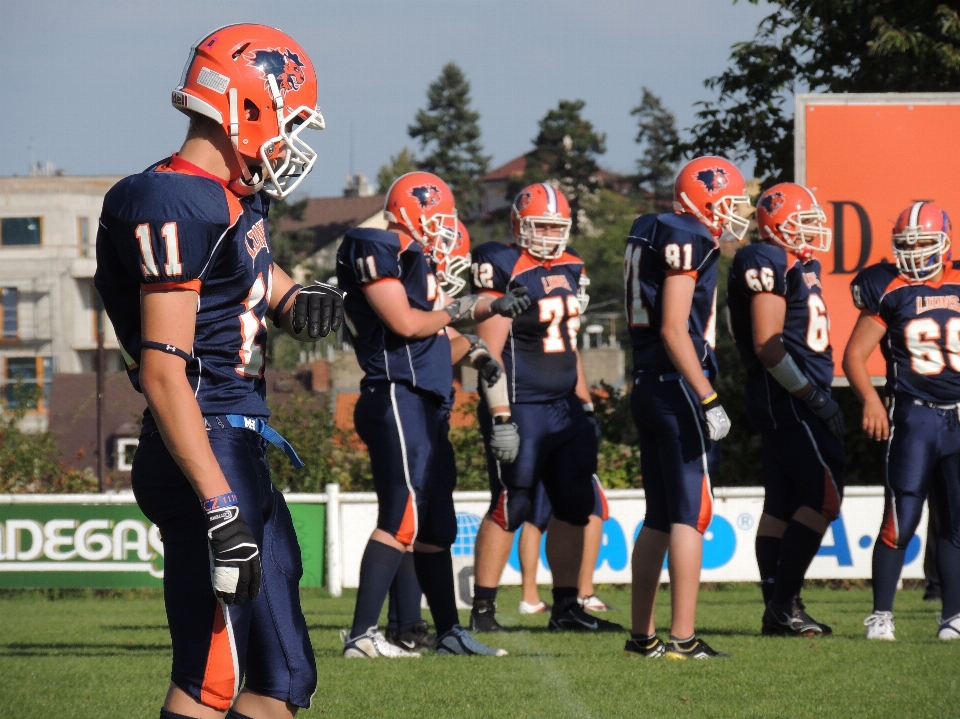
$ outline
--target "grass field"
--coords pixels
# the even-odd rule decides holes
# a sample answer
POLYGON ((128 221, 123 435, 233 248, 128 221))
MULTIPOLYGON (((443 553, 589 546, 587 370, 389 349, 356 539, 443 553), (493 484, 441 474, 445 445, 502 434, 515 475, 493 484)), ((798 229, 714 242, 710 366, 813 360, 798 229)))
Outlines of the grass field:
MULTIPOLYGON (((806 589, 805 600, 816 617, 834 626, 836 636, 825 639, 760 638, 757 588, 730 584, 701 593, 700 632, 716 648, 732 653, 730 659, 705 662, 672 662, 623 656, 624 636, 548 634, 543 617, 521 617, 516 613, 519 591, 508 588, 501 593, 501 620, 510 629, 490 642, 510 650, 504 659, 427 657, 416 660, 345 661, 340 656, 339 629, 350 624, 354 594, 333 599, 321 591, 304 592, 304 605, 317 657, 320 680, 313 707, 300 717, 698 717, 960 717, 960 643, 941 642, 934 637, 936 605, 922 603, 920 590, 902 591, 896 602, 897 643, 866 643, 861 622, 870 607, 869 590, 806 589)), ((52 601, 37 592, 0 598, 0 716, 4 719, 156 719, 169 672, 169 643, 161 597, 154 593, 107 598, 69 597, 52 601)), ((627 624, 629 595, 625 589, 603 588, 600 595, 617 608, 609 618, 627 624)), ((663 591, 659 617, 665 621, 670 597, 663 591)))

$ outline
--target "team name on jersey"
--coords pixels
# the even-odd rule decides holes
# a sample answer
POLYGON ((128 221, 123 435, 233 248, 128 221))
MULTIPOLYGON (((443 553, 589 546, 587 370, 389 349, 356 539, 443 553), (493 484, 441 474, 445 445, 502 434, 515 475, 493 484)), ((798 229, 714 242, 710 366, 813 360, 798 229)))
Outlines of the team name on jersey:
POLYGON ((928 311, 940 309, 945 309, 960 313, 960 299, 955 295, 947 296, 920 296, 916 298, 916 314, 919 315, 928 311))
POLYGON ((544 293, 548 294, 554 290, 559 289, 565 289, 570 292, 573 291, 565 275, 550 275, 541 277, 544 293))
POLYGON ((266 234, 263 219, 256 222, 253 226, 246 234, 245 244, 248 252, 253 259, 258 253, 262 250, 267 249, 267 245, 266 234))
POLYGON ((822 285, 820 279, 815 272, 804 272, 802 276, 805 283, 808 288, 819 287, 822 289, 822 285))

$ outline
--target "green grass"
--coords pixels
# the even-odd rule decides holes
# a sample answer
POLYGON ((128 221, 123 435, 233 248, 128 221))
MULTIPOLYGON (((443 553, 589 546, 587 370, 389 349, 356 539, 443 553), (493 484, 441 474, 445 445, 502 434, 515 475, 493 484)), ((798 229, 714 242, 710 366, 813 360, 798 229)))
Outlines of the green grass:
MULTIPOLYGON (((813 615, 834 627, 836 636, 825 639, 760 638, 758 590, 753 586, 724 585, 701 594, 699 627, 713 647, 732 653, 730 659, 705 662, 672 662, 623 656, 623 635, 558 635, 546 632, 544 616, 520 618, 515 609, 520 598, 516 588, 502 591, 500 618, 510 631, 489 640, 511 652, 504 659, 425 657, 418 660, 343 661, 337 631, 350 623, 354 594, 333 600, 321 591, 304 592, 304 605, 317 657, 320 681, 312 710, 301 712, 301 717, 568 717, 899 717, 943 717, 960 715, 960 644, 935 639, 935 605, 923 603, 918 589, 900 592, 896 606, 897 643, 866 643, 861 622, 870 607, 869 590, 808 588, 804 596, 813 615)), ((162 601, 156 593, 109 598, 69 597, 53 601, 36 592, 0 598, 0 716, 5 719, 156 718, 168 681, 169 644, 162 601)), ((602 587, 601 596, 617 608, 609 618, 628 623, 629 592, 624 589, 602 587)), ((670 595, 661 594, 658 619, 666 621, 670 595)))

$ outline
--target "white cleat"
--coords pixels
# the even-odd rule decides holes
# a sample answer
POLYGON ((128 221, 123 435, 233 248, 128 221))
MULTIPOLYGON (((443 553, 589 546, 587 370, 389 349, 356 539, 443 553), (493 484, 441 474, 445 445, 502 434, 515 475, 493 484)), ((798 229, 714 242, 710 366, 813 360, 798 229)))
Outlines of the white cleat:
POLYGON ((364 634, 351 638, 347 630, 341 630, 340 637, 344 644, 343 654, 344 658, 373 658, 377 657, 400 658, 419 658, 420 654, 416 652, 411 652, 401 648, 387 641, 385 637, 380 633, 377 626, 372 626, 364 634))
POLYGON ((892 612, 879 611, 871 614, 863 621, 866 628, 866 638, 869 640, 880 640, 895 641, 894 629, 895 631, 892 612))
POLYGON ((551 607, 541 600, 536 604, 530 604, 524 601, 520 601, 518 610, 520 614, 533 615, 550 611, 551 607))
POLYGON ((436 651, 437 655, 472 655, 495 656, 499 657, 508 655, 507 650, 491 648, 481 643, 460 625, 455 625, 453 628, 438 638, 436 651))
POLYGON ((946 620, 939 615, 937 617, 939 628, 937 636, 942 640, 953 640, 960 639, 960 613, 946 620))
POLYGON ((579 597, 578 602, 584 610, 598 612, 612 610, 611 606, 607 604, 595 594, 593 594, 587 597, 579 597))

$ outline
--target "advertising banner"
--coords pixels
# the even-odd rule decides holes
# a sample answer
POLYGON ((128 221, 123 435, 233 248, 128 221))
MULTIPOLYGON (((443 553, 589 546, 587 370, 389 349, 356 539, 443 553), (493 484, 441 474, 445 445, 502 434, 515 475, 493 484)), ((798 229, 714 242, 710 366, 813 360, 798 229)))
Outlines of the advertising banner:
MULTIPOLYGON (((753 547, 763 502, 763 488, 717 488, 713 520, 704 537, 702 580, 708 582, 739 581, 760 581, 753 547)), ((807 576, 820 579, 866 579, 870 577, 873 544, 879 530, 883 507, 883 490, 879 487, 852 487, 847 489, 841 514, 828 531, 807 576)), ((604 524, 601 546, 595 569, 594 582, 630 584, 630 553, 646 512, 643 490, 611 490, 606 492, 611 516, 604 524)), ((357 587, 360 561, 367 540, 376 523, 377 511, 375 497, 371 495, 341 495, 340 516, 343 587, 357 587)), ((452 550, 457 565, 472 564, 476 534, 489 503, 488 495, 482 492, 465 492, 454 494, 459 534, 452 550)), ((926 534, 926 513, 907 551, 903 578, 922 578, 922 551, 926 534)), ((518 533, 502 580, 502 584, 520 584, 521 578, 517 545, 518 533)), ((537 582, 546 584, 551 581, 545 551, 542 543, 537 582)), ((664 567, 663 581, 669 580, 664 567)))
MULTIPOLYGON (((859 312, 852 303, 848 284, 861 268, 885 259, 893 262, 891 232, 898 213, 917 200, 933 200, 946 210, 956 225, 960 216, 960 189, 955 170, 960 162, 960 137, 954 130, 960 123, 960 93, 850 94, 797 94, 795 120, 795 181, 811 188, 825 212, 834 234, 833 248, 820 259, 823 267, 823 290, 831 321, 831 341, 836 359, 841 357, 859 312)), ((884 365, 878 349, 867 366, 874 377, 884 376, 884 365)), ((839 378, 843 374, 839 360, 834 371, 839 378)))
MULTIPOLYGON (((161 587, 163 575, 163 544, 158 529, 140 511, 131 495, 73 495, 32 497, 18 494, 15 501, 9 496, 1 498, 9 501, 0 504, 0 588, 130 588, 161 587)), ((326 509, 323 495, 287 496, 303 559, 304 571, 301 587, 323 587, 324 571, 326 509)))

